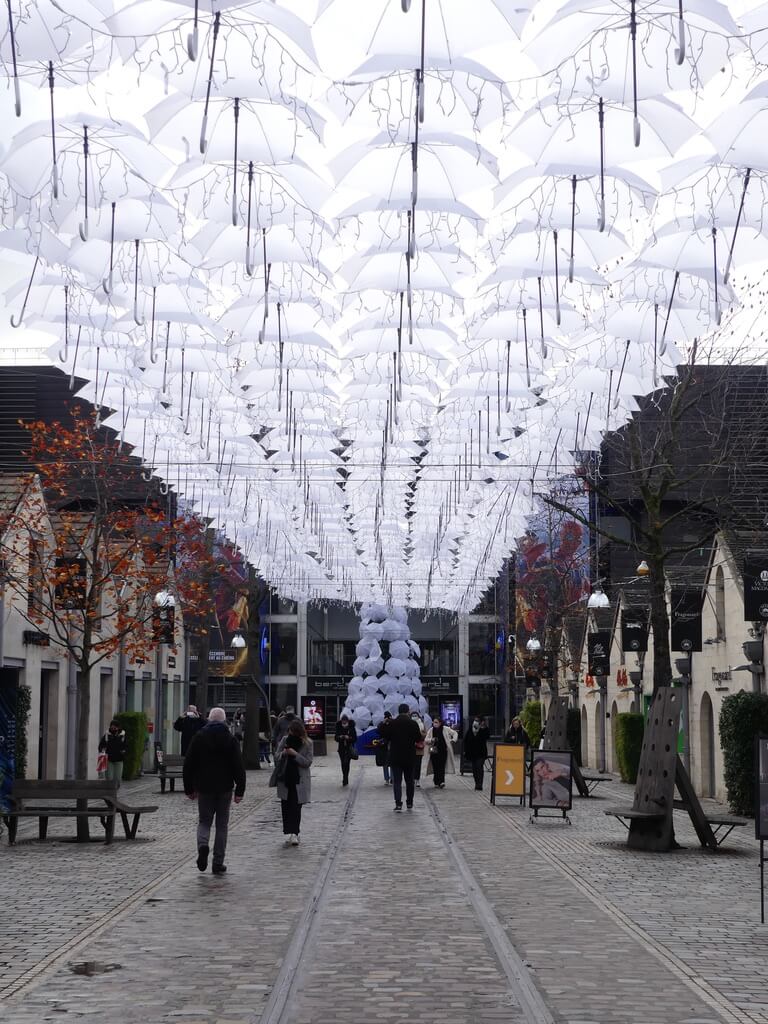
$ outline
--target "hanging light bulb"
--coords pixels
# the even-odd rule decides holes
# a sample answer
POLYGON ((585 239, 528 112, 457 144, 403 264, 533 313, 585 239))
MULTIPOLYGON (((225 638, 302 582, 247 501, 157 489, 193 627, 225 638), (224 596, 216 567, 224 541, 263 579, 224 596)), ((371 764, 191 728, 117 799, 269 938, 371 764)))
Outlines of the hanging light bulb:
POLYGON ((527 641, 526 648, 530 653, 538 653, 541 649, 541 643, 536 637, 532 637, 527 641))
POLYGON ((650 571, 648 564, 644 559, 638 565, 636 569, 636 575, 640 577, 646 577, 649 575, 650 571))
POLYGON ((245 638, 240 633, 236 633, 232 638, 230 642, 230 647, 233 649, 243 649, 247 646, 245 638))
POLYGON ((609 608, 610 602, 608 597, 603 590, 601 585, 599 583, 594 586, 592 593, 589 598, 586 606, 593 609, 598 608, 609 608))

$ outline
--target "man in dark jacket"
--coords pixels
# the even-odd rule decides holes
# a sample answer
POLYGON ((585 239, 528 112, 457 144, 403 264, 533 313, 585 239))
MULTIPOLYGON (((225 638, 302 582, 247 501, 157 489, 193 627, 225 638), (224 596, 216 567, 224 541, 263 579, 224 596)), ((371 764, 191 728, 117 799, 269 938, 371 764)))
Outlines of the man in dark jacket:
POLYGON ((392 775, 395 810, 402 811, 402 781, 405 776, 406 790, 406 808, 411 811, 413 805, 415 782, 414 776, 416 756, 416 743, 422 741, 422 733, 417 723, 411 718, 409 706, 405 704, 399 704, 397 717, 380 723, 378 730, 389 743, 389 762, 392 775))
POLYGON ((464 757, 471 762, 476 790, 482 790, 484 778, 484 764, 488 755, 487 744, 490 737, 490 730, 485 719, 475 716, 465 736, 463 749, 464 757))
POLYGON ((210 831, 215 816, 216 826, 212 870, 214 874, 224 874, 226 870, 224 860, 233 787, 235 803, 240 803, 244 794, 246 779, 239 745, 227 727, 225 711, 221 708, 212 708, 207 723, 191 740, 184 762, 183 771, 184 791, 189 798, 198 800, 199 823, 197 831, 198 869, 205 872, 208 863, 210 831))
POLYGON ((181 755, 185 756, 189 747, 191 740, 198 731, 204 727, 205 722, 200 715, 196 706, 190 705, 185 713, 179 716, 174 723, 174 729, 181 733, 181 755))

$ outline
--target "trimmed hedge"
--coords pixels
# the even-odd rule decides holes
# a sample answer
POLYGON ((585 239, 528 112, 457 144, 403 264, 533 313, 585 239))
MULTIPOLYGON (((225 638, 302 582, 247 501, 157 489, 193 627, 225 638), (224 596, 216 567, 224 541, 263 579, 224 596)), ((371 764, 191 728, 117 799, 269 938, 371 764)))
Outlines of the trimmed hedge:
POLYGON ((126 712, 115 713, 114 718, 125 732, 126 736, 126 752, 123 764, 123 780, 130 780, 139 777, 148 732, 147 728, 148 724, 147 715, 143 712, 126 712))
POLYGON ((729 803, 734 813, 750 817, 754 815, 754 738, 758 733, 768 734, 768 695, 749 692, 740 692, 727 696, 723 701, 719 722, 720 740, 724 758, 724 774, 729 803))
POLYGON ((28 763, 28 727, 31 709, 31 690, 29 686, 20 683, 17 687, 16 696, 16 722, 15 745, 15 779, 25 779, 28 763))
POLYGON ((567 739, 570 747, 573 752, 575 764, 582 766, 581 735, 581 717, 579 709, 569 708, 567 716, 567 739))
POLYGON ((623 782, 632 784, 636 782, 644 731, 644 715, 637 713, 621 713, 616 716, 615 729, 615 740, 617 759, 621 778, 623 782))
POLYGON ((542 731, 542 724, 541 720, 542 706, 540 701, 528 701, 522 707, 519 713, 520 718, 524 728, 529 737, 531 745, 534 749, 538 747, 542 731))

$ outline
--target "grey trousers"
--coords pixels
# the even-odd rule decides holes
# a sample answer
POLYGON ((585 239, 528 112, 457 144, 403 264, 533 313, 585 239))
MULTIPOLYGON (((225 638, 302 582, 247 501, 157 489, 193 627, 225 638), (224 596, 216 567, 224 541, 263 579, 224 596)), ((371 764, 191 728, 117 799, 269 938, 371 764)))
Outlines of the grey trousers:
POLYGON ((217 866, 224 863, 228 831, 228 826, 232 797, 232 791, 222 793, 198 794, 198 806, 199 820, 197 832, 197 846, 209 845, 211 828, 215 817, 216 828, 213 849, 213 864, 217 866))

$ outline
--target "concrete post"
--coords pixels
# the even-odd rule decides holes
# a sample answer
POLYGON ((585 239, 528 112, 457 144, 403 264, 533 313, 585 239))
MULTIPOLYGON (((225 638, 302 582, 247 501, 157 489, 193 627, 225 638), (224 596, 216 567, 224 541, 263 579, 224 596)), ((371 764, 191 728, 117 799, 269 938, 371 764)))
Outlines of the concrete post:
POLYGON ((67 660, 66 714, 66 746, 65 779, 76 779, 76 752, 78 712, 77 669, 76 663, 70 653, 67 660))
POLYGON ((600 719, 598 759, 598 769, 601 774, 607 772, 606 749, 606 726, 607 704, 607 675, 598 675, 598 681, 600 700, 600 719))

